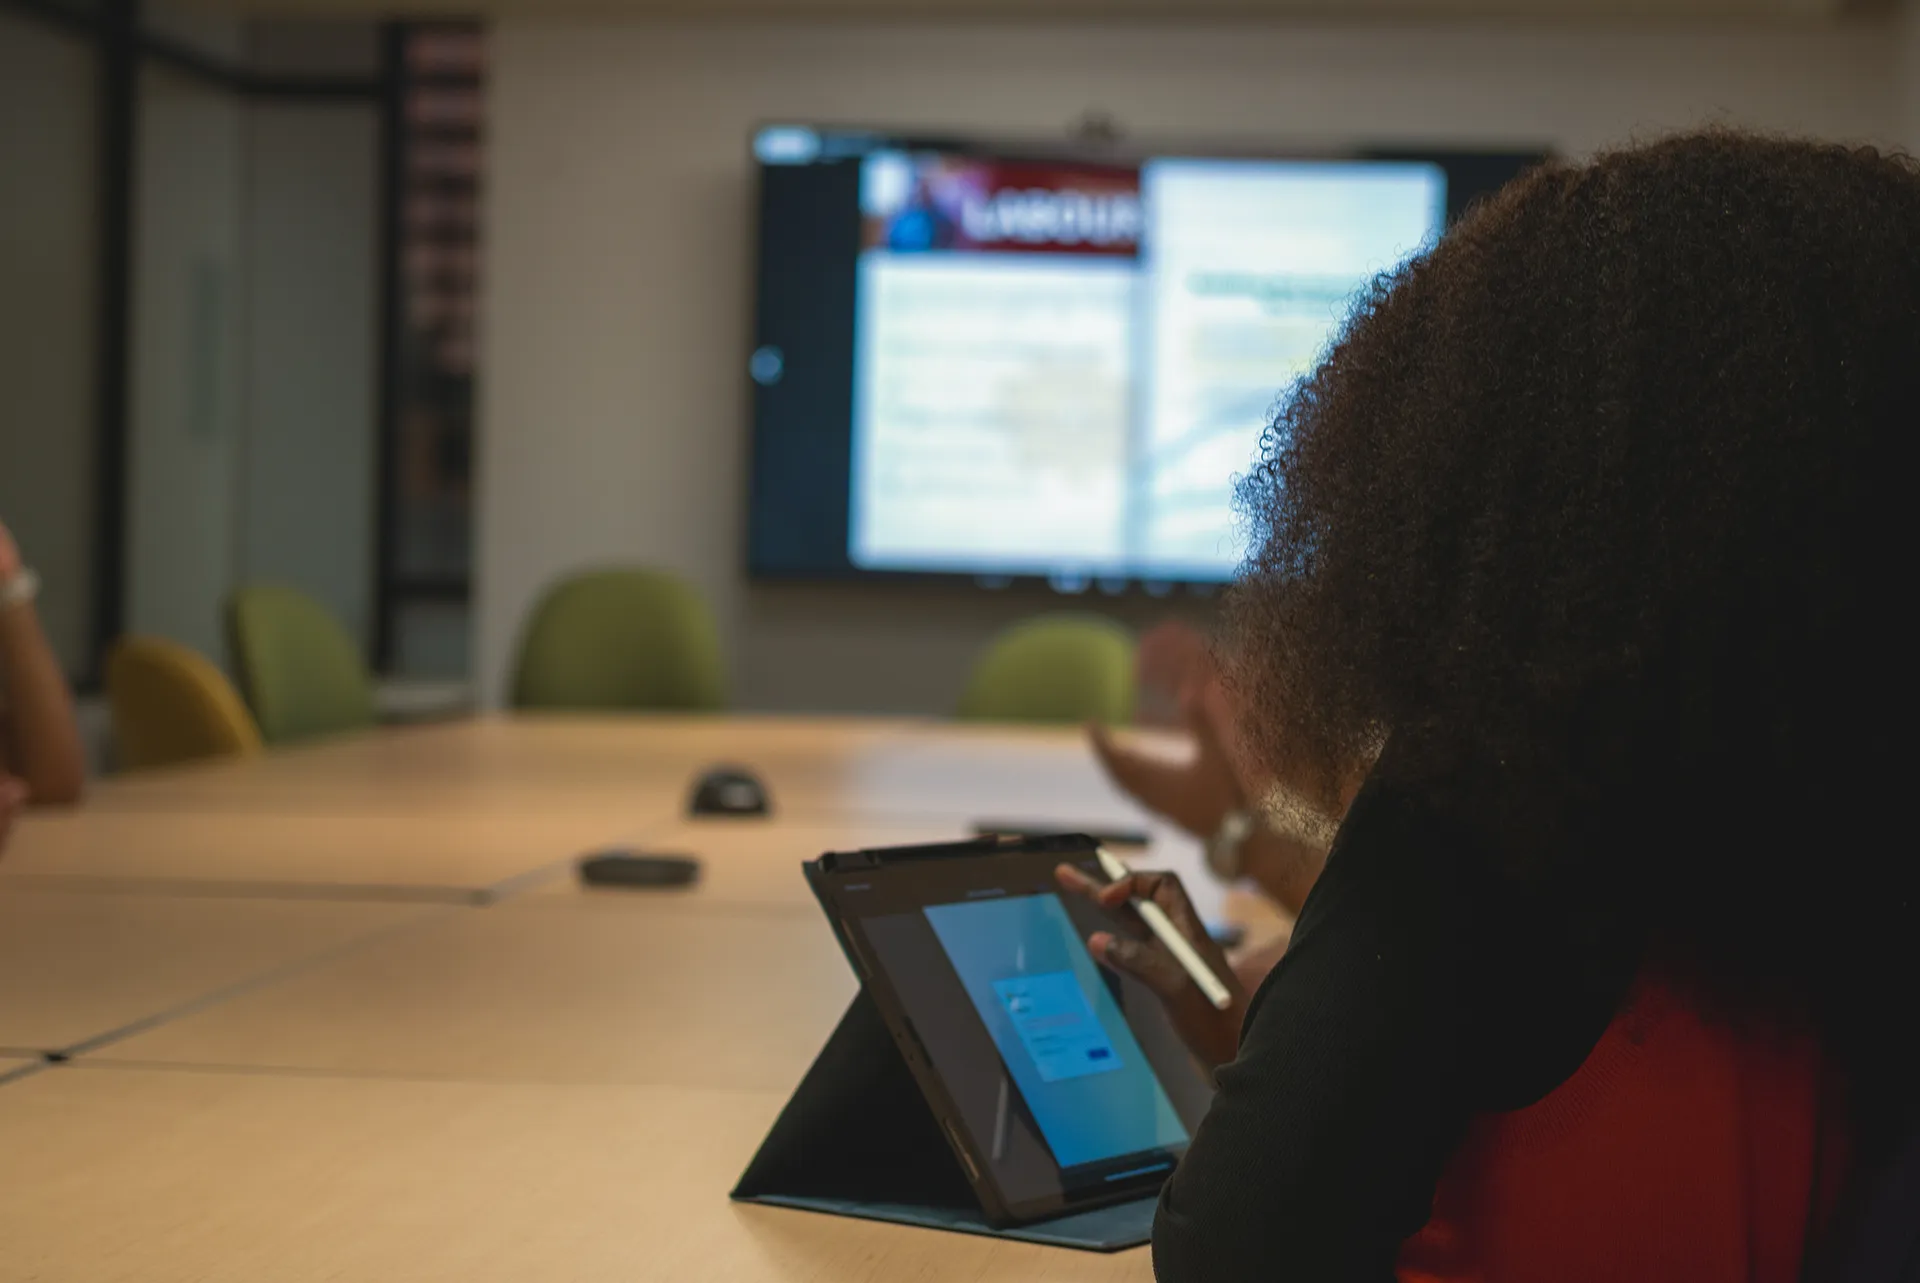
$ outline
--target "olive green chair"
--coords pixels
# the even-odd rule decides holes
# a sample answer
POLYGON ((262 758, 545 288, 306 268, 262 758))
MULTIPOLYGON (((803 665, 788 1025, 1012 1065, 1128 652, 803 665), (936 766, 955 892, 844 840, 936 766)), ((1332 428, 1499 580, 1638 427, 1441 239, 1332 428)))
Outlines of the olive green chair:
POLYGON ((645 569, 607 569, 576 574, 553 585, 535 607, 521 641, 511 689, 511 704, 520 709, 577 710, 719 710, 726 705, 727 695, 717 630, 708 607, 695 588, 670 573, 645 569))
POLYGON ((958 710, 964 720, 1040 723, 1076 723, 1096 721, 1117 725, 1131 720, 1134 702, 1134 641, 1128 630, 1113 621, 1097 615, 1057 614, 1040 616, 1012 626, 999 635, 976 664, 958 710))
POLYGON ((158 637, 129 636, 116 643, 106 664, 105 682, 112 722, 116 765, 122 769, 146 769, 214 758, 248 756, 262 751, 262 737, 238 693, 217 666, 192 649, 158 637))
POLYGON ((374 689, 359 648, 325 607, 297 589, 275 585, 253 585, 236 590, 228 600, 227 619, 230 643, 241 690, 268 745, 279 745, 372 727, 377 719, 374 689))

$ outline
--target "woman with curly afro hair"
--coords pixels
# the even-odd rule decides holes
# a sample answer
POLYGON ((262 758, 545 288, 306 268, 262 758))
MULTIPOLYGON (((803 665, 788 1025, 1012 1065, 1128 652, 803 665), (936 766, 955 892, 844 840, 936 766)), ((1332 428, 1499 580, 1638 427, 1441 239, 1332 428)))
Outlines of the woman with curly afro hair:
MULTIPOLYGON (((1911 732, 1912 473, 1896 457, 1920 425, 1920 167, 1866 150, 1709 131, 1537 170, 1472 212, 1429 252, 1374 284, 1316 371, 1282 399, 1243 497, 1260 536, 1232 611, 1238 719, 1264 765, 1345 816, 1281 962, 1253 997, 1216 1015, 1151 939, 1096 936, 1095 954, 1159 988, 1218 1083, 1216 1102, 1163 1195, 1153 1247, 1162 1280, 1484 1279, 1501 1283, 1789 1283, 1839 1248, 1876 1175, 1911 1136, 1920 1086, 1920 870, 1903 748, 1911 732)), ((1192 922, 1176 883, 1148 875, 1103 892, 1062 876, 1107 903, 1149 894, 1192 922)))

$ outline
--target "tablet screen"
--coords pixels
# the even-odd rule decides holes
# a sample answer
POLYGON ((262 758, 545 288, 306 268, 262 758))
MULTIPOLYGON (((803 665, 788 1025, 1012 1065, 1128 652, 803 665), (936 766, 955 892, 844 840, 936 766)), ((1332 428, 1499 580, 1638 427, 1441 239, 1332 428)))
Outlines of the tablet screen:
POLYGON ((1067 1169, 1182 1146, 1189 1136, 1055 893, 931 906, 923 910, 1058 1165, 1067 1169))
POLYGON ((1149 991, 1098 966, 1083 944, 1088 933, 1113 926, 1091 903, 1053 891, 1053 857, 989 857, 933 868, 890 870, 844 886, 838 902, 857 911, 847 920, 917 1037, 977 1156, 1016 1213, 1150 1186, 1170 1172, 1206 1105, 1210 1090, 1149 991))

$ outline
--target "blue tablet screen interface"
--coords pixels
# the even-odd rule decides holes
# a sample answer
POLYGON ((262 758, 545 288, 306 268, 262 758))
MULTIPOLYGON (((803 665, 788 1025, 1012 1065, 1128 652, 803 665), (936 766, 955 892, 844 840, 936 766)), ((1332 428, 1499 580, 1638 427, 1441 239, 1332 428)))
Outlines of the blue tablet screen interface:
POLYGON ((1054 1158, 1061 1169, 1185 1145, 1189 1135, 1057 895, 1039 893, 930 906, 922 910, 1054 1158))

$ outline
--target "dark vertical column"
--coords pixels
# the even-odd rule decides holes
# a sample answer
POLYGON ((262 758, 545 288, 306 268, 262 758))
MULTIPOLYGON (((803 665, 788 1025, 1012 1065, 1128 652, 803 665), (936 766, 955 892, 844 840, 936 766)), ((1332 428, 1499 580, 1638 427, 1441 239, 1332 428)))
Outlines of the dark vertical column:
POLYGON ((124 623, 129 439, 133 347, 132 290, 133 283, 138 112, 137 91, 139 0, 102 0, 100 11, 100 186, 96 440, 96 521, 93 679, 101 677, 107 648, 121 632, 124 623))
POLYGON ((397 631, 399 418, 403 403, 405 323, 401 273, 405 187, 405 154, 406 30, 403 24, 391 23, 383 28, 380 82, 380 206, 378 299, 380 348, 376 418, 376 518, 374 548, 375 630, 373 663, 376 671, 386 671, 394 658, 397 631))

